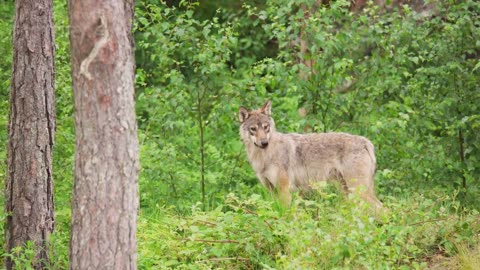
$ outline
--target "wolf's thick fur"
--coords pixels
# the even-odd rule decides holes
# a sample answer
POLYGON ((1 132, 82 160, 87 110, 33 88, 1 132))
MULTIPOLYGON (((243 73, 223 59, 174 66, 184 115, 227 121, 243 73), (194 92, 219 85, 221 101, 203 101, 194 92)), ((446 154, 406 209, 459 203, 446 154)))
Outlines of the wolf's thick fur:
POLYGON ((283 202, 288 204, 291 200, 290 191, 301 190, 308 190, 314 182, 335 180, 339 182, 345 192, 356 192, 376 209, 382 208, 382 204, 376 197, 374 193, 374 178, 376 163, 373 144, 367 138, 345 133, 316 133, 303 135, 294 133, 284 134, 276 131, 274 121, 271 115, 271 102, 267 101, 260 109, 250 111, 241 106, 239 111, 240 129, 241 139, 245 145, 249 161, 261 183, 270 190, 277 189, 283 202))

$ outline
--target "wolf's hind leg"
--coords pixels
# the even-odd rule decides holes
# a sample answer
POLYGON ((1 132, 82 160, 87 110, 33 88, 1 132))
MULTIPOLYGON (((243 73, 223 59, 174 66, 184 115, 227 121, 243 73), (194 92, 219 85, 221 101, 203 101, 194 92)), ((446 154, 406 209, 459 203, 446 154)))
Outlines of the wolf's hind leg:
POLYGON ((360 178, 351 177, 344 180, 346 185, 345 186, 347 193, 358 194, 360 197, 362 199, 373 207, 375 211, 383 209, 383 204, 379 201, 375 195, 373 185, 373 180, 365 180, 370 178, 366 177, 360 178))

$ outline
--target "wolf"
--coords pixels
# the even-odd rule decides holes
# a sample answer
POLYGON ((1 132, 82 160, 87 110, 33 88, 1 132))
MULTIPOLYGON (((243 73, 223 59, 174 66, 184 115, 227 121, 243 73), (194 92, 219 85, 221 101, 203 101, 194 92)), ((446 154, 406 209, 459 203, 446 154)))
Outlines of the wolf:
POLYGON ((375 209, 382 209, 382 204, 374 194, 374 178, 376 166, 376 159, 373 144, 365 137, 344 133, 335 132, 303 134, 289 133, 285 134, 276 131, 275 124, 271 114, 271 103, 269 99, 260 109, 249 110, 242 106, 239 108, 240 136, 245 146, 248 159, 262 185, 272 191, 278 191, 281 201, 288 206, 291 202, 291 191, 309 191, 316 182, 338 181, 345 193, 356 193, 375 209))

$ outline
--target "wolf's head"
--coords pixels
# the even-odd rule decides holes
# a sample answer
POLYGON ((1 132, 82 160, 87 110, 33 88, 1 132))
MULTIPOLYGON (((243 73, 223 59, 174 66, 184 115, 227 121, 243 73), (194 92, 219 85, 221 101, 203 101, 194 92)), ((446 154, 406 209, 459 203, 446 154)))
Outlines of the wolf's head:
POLYGON ((260 109, 249 111, 246 108, 242 107, 239 108, 239 120, 241 124, 240 129, 240 133, 242 140, 246 143, 252 143, 259 148, 264 149, 268 147, 269 142, 271 135, 275 130, 275 125, 273 120, 271 116, 271 102, 269 99, 260 109))

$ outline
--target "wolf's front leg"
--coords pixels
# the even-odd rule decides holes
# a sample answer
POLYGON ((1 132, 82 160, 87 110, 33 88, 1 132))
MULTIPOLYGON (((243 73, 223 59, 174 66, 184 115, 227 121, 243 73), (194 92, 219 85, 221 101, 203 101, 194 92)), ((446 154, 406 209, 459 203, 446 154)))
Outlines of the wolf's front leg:
POLYGON ((275 188, 274 184, 273 184, 265 177, 261 174, 256 173, 257 177, 262 185, 268 189, 268 190, 272 192, 275 188))
POLYGON ((288 174, 284 171, 280 171, 278 177, 278 188, 279 196, 281 201, 284 206, 290 206, 291 202, 290 185, 290 181, 288 177, 288 174))

